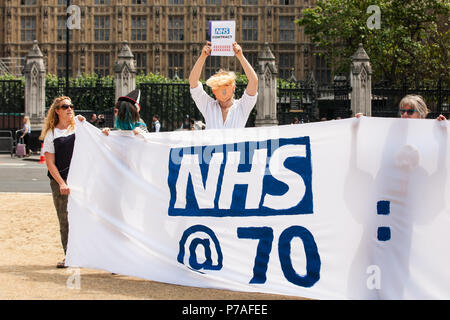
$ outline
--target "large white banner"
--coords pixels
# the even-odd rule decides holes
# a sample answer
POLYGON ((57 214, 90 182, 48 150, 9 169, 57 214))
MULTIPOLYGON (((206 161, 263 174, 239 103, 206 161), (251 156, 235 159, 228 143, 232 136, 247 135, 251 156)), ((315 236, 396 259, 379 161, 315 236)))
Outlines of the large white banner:
POLYGON ((75 147, 68 180, 71 191, 68 208, 70 230, 66 263, 71 266, 93 268, 163 282, 189 286, 281 294, 322 299, 450 299, 450 177, 449 132, 447 121, 374 118, 364 118, 262 128, 150 133, 143 137, 116 131, 107 136, 86 122, 77 123, 75 147))

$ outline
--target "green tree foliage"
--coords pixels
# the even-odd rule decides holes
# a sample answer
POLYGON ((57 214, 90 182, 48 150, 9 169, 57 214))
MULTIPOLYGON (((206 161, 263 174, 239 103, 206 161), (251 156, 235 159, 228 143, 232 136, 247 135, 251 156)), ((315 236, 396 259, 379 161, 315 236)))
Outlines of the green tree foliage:
MULTIPOLYGON (((93 110, 97 112, 102 112, 109 109, 111 112, 114 105, 115 93, 114 80, 113 76, 101 77, 95 74, 83 74, 81 76, 69 79, 70 86, 67 94, 71 99, 77 110, 93 110)), ((46 87, 45 91, 46 97, 46 109, 48 109, 53 101, 55 97, 66 95, 65 78, 59 78, 55 75, 51 74, 46 74, 46 87)))
POLYGON ((425 80, 435 81, 440 77, 448 84, 450 74, 449 59, 450 32, 449 27, 450 0, 442 0, 318 0, 313 8, 303 9, 301 19, 295 20, 297 24, 304 27, 305 33, 311 40, 324 54, 335 73, 341 72, 348 73, 352 55, 356 52, 359 43, 362 43, 371 60, 374 80, 388 80, 394 83, 401 81, 404 77, 413 82, 421 83, 425 80), (377 5, 380 9, 381 25, 379 29, 369 27, 366 22, 375 12, 367 12, 367 8, 371 5, 377 5))
POLYGON ((142 73, 136 76, 136 86, 139 86, 140 83, 188 83, 188 79, 175 80, 165 77, 159 74, 150 73, 146 74, 142 73))
MULTIPOLYGON (((74 78, 69 78, 70 87, 95 87, 101 85, 108 85, 114 86, 114 77, 112 76, 100 77, 96 74, 91 74, 83 73, 82 75, 74 78)), ((65 78, 58 78, 58 76, 53 74, 46 74, 46 86, 53 86, 51 87, 58 86, 65 87, 65 78)))
POLYGON ((2 74, 4 75, 0 75, 0 80, 18 80, 22 81, 23 85, 25 82, 25 78, 24 76, 20 77, 17 77, 13 75, 7 74, 2 74))

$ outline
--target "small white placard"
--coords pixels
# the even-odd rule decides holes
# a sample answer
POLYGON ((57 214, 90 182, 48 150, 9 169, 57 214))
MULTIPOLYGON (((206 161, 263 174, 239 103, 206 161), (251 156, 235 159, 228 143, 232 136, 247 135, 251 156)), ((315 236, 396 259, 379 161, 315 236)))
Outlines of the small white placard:
POLYGON ((232 44, 235 40, 235 21, 210 21, 209 25, 209 29, 211 38, 211 48, 212 46, 211 56, 234 56, 235 54, 233 49, 232 44))

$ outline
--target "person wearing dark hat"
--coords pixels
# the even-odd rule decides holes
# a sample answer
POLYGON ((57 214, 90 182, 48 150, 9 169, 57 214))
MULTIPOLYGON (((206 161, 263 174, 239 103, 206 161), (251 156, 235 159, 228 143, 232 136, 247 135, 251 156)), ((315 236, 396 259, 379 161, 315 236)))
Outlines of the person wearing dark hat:
MULTIPOLYGON (((132 130, 136 134, 144 132, 148 132, 147 126, 143 120, 141 119, 139 114, 140 110, 139 99, 140 101, 140 91, 141 90, 137 89, 132 91, 125 96, 119 97, 115 107, 118 111, 117 112, 117 117, 115 117, 115 121, 114 128, 121 130, 132 130)), ((102 131, 104 134, 109 135, 110 128, 103 128, 102 131)))

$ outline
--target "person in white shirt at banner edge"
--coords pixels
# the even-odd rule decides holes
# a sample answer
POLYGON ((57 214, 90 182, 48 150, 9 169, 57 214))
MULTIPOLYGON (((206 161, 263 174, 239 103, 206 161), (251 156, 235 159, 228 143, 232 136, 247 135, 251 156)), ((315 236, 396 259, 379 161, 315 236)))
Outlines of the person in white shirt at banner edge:
POLYGON ((244 128, 251 111, 255 106, 257 99, 258 79, 254 70, 243 54, 241 46, 233 41, 233 49, 237 58, 240 62, 248 79, 248 83, 244 93, 240 99, 236 100, 233 98, 235 87, 235 72, 221 70, 209 78, 205 83, 211 87, 216 99, 216 101, 204 91, 201 82, 199 81, 203 66, 207 58, 211 53, 211 43, 208 41, 204 47, 190 74, 189 78, 190 90, 193 100, 205 119, 206 129, 244 128))
MULTIPOLYGON (((65 254, 67 250, 68 232, 69 231, 67 206, 70 189, 66 183, 72 157, 75 139, 75 122, 74 107, 70 98, 65 96, 55 98, 47 113, 44 126, 39 139, 44 141, 42 152, 45 158, 48 171, 54 204, 59 221, 62 246, 65 254)), ((65 268, 65 259, 57 263, 56 268, 65 268)), ((86 119, 82 116, 78 115, 78 120, 83 121, 86 119)))

